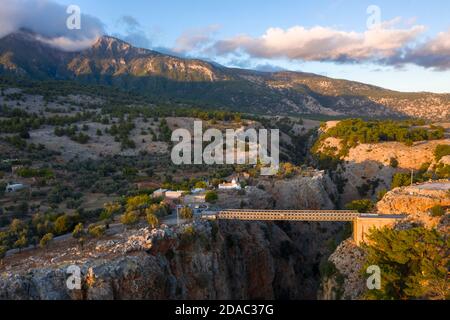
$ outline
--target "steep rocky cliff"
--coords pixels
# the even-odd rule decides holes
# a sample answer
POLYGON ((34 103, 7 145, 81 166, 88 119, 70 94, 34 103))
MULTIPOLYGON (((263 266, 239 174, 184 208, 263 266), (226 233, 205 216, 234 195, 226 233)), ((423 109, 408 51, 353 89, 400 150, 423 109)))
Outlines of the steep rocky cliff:
POLYGON ((431 208, 438 205, 445 207, 450 207, 450 181, 446 180, 439 181, 420 184, 407 187, 397 188, 387 193, 380 202, 377 203, 377 209, 379 213, 386 214, 401 214, 428 213, 431 208))
POLYGON ((267 190, 272 194, 275 201, 275 207, 278 209, 293 209, 297 208, 312 209, 334 209, 335 205, 333 201, 337 198, 337 191, 334 184, 329 177, 329 176, 323 173, 319 173, 312 177, 300 177, 290 180, 278 180, 267 186, 267 190))
POLYGON ((364 265, 366 255, 363 249, 357 247, 352 239, 347 239, 339 245, 333 254, 328 258, 328 268, 327 272, 322 279, 321 287, 318 293, 318 299, 326 300, 352 299, 350 300, 360 299, 366 288, 364 276, 360 271, 364 265))
POLYGON ((418 223, 428 227, 437 227, 440 221, 440 217, 433 217, 431 213, 431 209, 437 206, 441 206, 445 212, 450 206, 450 181, 444 180, 442 181, 425 183, 407 187, 397 188, 387 193, 382 200, 378 202, 376 207, 378 212, 382 214, 404 214, 409 215, 406 222, 414 223, 418 223))
POLYGON ((0 299, 274 299, 311 299, 316 297, 320 278, 317 265, 331 253, 329 242, 342 229, 340 224, 291 224, 224 222, 197 222, 178 228, 163 227, 157 230, 144 229, 119 233, 100 241, 91 241, 81 250, 72 239, 47 250, 40 249, 19 257, 7 258, 0 271, 0 299), (67 269, 71 264, 81 267, 82 290, 69 290, 66 285, 67 269))
MULTIPOLYGON (((434 153, 438 145, 450 145, 450 139, 443 139, 437 140, 415 142, 411 147, 399 142, 389 142, 360 144, 355 147, 350 148, 348 154, 340 159, 343 161, 338 170, 340 177, 345 183, 342 191, 340 204, 343 206, 349 202, 362 198, 371 198, 376 201, 378 191, 384 190, 389 190, 391 185, 394 174, 409 172, 412 168, 417 173, 425 163, 431 168, 440 163, 445 164, 449 160, 445 157, 438 162, 436 162, 434 153), (398 164, 394 167, 390 164, 394 158, 398 164)), ((336 150, 336 154, 342 149, 341 139, 330 137, 321 142, 320 152, 326 149, 336 150)), ((336 125, 336 122, 328 122, 325 131, 330 128, 336 125)))
POLYGON ((298 175, 287 179, 267 178, 263 178, 253 182, 258 186, 252 186, 245 189, 245 193, 229 191, 222 192, 216 205, 221 208, 236 209, 242 208, 257 209, 278 209, 282 210, 297 209, 335 209, 335 201, 338 197, 337 190, 335 185, 328 175, 323 172, 315 172, 309 176, 298 175))

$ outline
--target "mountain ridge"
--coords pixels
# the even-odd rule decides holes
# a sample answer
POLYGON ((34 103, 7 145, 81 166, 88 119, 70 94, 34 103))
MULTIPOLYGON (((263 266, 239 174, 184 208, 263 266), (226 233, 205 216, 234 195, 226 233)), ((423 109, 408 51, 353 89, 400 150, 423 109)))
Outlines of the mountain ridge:
POLYGON ((450 120, 450 94, 421 93, 404 93, 362 83, 339 79, 334 79, 319 75, 308 73, 289 71, 266 72, 226 67, 202 60, 181 58, 146 49, 135 47, 126 42, 112 36, 102 36, 89 48, 76 52, 65 52, 38 40, 38 35, 22 30, 0 39, 0 75, 18 75, 40 80, 73 80, 88 84, 109 85, 143 93, 149 93, 170 99, 184 99, 194 102, 208 103, 229 109, 252 113, 297 115, 308 114, 319 114, 337 116, 398 117, 413 117, 437 120, 450 120))

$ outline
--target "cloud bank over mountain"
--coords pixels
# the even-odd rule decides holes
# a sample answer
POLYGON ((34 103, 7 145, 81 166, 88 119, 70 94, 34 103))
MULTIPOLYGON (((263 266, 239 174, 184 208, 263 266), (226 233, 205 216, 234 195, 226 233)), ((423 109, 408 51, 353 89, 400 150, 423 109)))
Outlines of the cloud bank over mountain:
POLYGON ((96 39, 104 33, 105 26, 98 18, 84 14, 81 15, 81 29, 77 29, 71 30, 67 28, 66 21, 70 15, 67 11, 67 7, 50 1, 40 0, 9 0, 1 2, 0 19, 0 38, 17 31, 21 29, 27 29, 39 34, 38 39, 51 45, 67 51, 77 51, 88 47, 94 43, 96 39))
POLYGON ((443 71, 450 70, 450 29, 445 32, 441 32, 435 37, 415 47, 415 48, 406 50, 402 56, 394 56, 389 58, 387 62, 389 64, 402 64, 409 63, 439 71, 443 71))
MULTIPOLYGON (((116 23, 123 32, 112 34, 138 47, 151 48, 182 57, 194 57, 212 60, 225 57, 230 61, 244 60, 243 61, 255 60, 251 65, 264 64, 270 66, 272 61, 283 59, 290 61, 310 61, 355 64, 373 63, 388 66, 401 67, 411 64, 432 70, 441 71, 450 70, 450 29, 425 40, 422 39, 427 27, 398 17, 361 32, 340 30, 336 28, 323 26, 306 27, 298 25, 283 29, 276 27, 268 28, 261 36, 237 35, 223 40, 218 37, 220 26, 214 25, 182 31, 172 47, 158 47, 137 19, 130 15, 122 15, 116 23), (398 26, 404 22, 403 27, 398 26)), ((98 37, 104 34, 106 27, 100 19, 82 13, 82 25, 80 30, 69 30, 66 26, 66 21, 69 15, 66 11, 67 7, 48 0, 8 0, 1 3, 0 18, 0 38, 23 28, 36 32, 38 40, 67 51, 77 51, 87 48, 95 42, 98 37)))

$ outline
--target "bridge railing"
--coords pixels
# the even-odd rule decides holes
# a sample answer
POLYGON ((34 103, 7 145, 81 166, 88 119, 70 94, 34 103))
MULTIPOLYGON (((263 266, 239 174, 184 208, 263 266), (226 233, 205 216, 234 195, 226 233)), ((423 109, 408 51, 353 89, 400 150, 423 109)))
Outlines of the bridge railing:
POLYGON ((257 220, 270 221, 353 221, 358 218, 360 214, 356 211, 334 210, 221 210, 215 215, 216 219, 225 220, 236 220, 253 221, 257 220))

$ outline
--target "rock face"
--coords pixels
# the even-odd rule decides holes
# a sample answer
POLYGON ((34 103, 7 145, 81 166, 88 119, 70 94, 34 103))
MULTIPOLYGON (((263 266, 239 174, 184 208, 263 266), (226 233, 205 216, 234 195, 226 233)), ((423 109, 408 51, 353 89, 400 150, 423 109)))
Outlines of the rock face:
POLYGON ((271 195, 274 200, 275 209, 285 210, 292 209, 334 209, 335 207, 333 200, 337 198, 337 191, 335 186, 328 175, 321 172, 312 177, 306 177, 298 176, 292 179, 282 180, 276 180, 270 183, 263 183, 266 191, 271 195))
MULTIPOLYGON (((417 142, 411 147, 399 142, 388 142, 372 144, 362 144, 350 149, 348 155, 343 158, 343 163, 339 171, 342 179, 346 181, 341 198, 341 206, 362 197, 376 200, 377 192, 383 189, 389 190, 392 182, 392 178, 394 174, 402 172, 407 172, 413 168, 416 172, 426 163, 430 164, 432 168, 436 163, 434 153, 438 145, 450 144, 450 139, 441 140, 417 142), (390 165, 391 159, 397 159, 398 165, 395 169, 390 165), (366 194, 361 194, 359 190, 367 190, 366 194)), ((324 140, 320 149, 322 151, 326 148, 331 148, 338 151, 341 149, 341 139, 330 137, 324 140)), ((336 121, 327 123, 326 130, 336 125, 336 121)), ((446 156, 439 162, 445 164, 448 160, 446 156)))
POLYGON ((366 289, 365 280, 360 271, 364 265, 365 259, 365 251, 358 247, 351 238, 341 243, 327 261, 333 269, 322 279, 321 288, 318 294, 318 299, 325 300, 330 300, 347 299, 356 300, 361 298, 366 289))
POLYGON ((450 181, 446 180, 445 181, 431 182, 407 187, 397 188, 387 193, 377 205, 377 212, 384 214, 403 214, 424 213, 428 213, 431 208, 438 205, 445 207, 450 206, 450 181))
POLYGON ((417 142, 412 146, 408 146, 403 143, 397 142, 389 142, 373 144, 362 144, 350 149, 349 154, 344 160, 357 163, 362 163, 368 161, 373 161, 389 167, 391 158, 395 158, 398 162, 398 167, 405 169, 413 169, 418 170, 425 163, 434 163, 434 152, 437 146, 440 145, 446 144, 450 145, 450 139, 446 139, 444 140, 437 140, 417 142))
POLYGON ((407 187, 397 188, 387 193, 380 202, 378 202, 376 207, 378 212, 382 214, 408 214, 408 221, 422 224, 428 227, 436 227, 440 221, 440 217, 432 217, 429 210, 435 206, 442 206, 444 209, 450 207, 450 181, 446 180, 445 181, 431 182, 407 187))
POLYGON ((34 253, 15 267, 0 270, 0 299, 315 299, 319 284, 318 264, 331 253, 326 242, 339 231, 340 226, 335 224, 290 224, 227 222, 195 222, 174 230, 167 227, 151 231, 147 229, 126 232, 116 237, 95 243, 89 250, 80 251, 75 248, 66 248, 51 252, 52 260, 42 260, 38 253, 34 253), (66 287, 67 267, 74 264, 81 268, 82 289, 70 290, 66 287), (72 256, 64 255, 68 252, 76 252, 72 256))
POLYGON ((289 179, 262 179, 258 180, 258 187, 252 186, 245 189, 245 193, 234 191, 226 191, 220 193, 219 200, 216 204, 221 208, 234 209, 246 208, 257 209, 278 209, 282 210, 295 209, 335 209, 335 205, 334 200, 337 199, 337 191, 335 186, 327 174, 320 172, 316 172, 311 176, 304 176, 298 175, 289 179))

